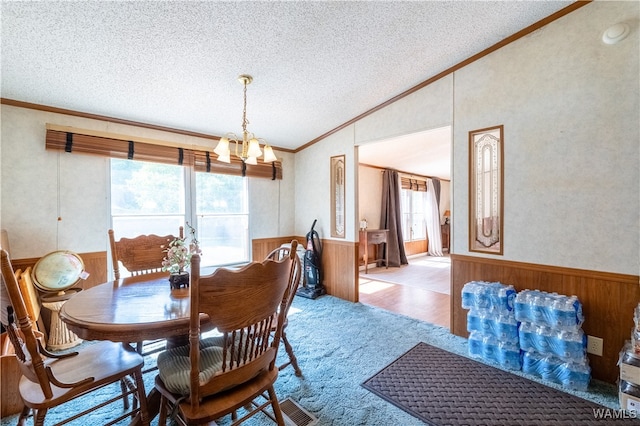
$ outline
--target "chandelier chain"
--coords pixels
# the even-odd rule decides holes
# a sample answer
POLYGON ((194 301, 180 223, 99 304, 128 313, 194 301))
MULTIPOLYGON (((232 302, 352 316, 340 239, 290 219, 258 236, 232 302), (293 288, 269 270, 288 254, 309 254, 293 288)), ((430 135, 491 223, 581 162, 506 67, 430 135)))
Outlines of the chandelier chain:
POLYGON ((246 80, 244 82, 244 95, 243 116, 243 124, 242 122, 243 133, 246 134, 247 132, 246 128, 249 123, 246 116, 247 116, 247 86, 248 84, 246 80))

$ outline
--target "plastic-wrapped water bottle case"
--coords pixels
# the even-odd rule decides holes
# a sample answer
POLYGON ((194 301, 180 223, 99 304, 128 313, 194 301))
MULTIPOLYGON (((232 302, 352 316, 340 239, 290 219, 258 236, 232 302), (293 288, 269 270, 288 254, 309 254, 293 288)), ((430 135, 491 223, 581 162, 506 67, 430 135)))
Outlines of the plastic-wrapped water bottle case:
POLYGON ((528 323, 522 322, 519 329, 520 348, 525 351, 536 351, 542 354, 556 356, 565 361, 583 362, 586 358, 586 354, 587 338, 582 329, 578 329, 574 331, 560 330, 528 323))
POLYGON ((504 284, 497 282, 474 281, 464 285, 462 292, 462 305, 463 309, 478 308, 497 314, 511 314, 514 308, 514 300, 516 292, 513 286, 504 284))
POLYGON ((517 344, 519 339, 518 330, 518 323, 513 315, 496 315, 484 309, 474 307, 470 309, 467 315, 467 330, 470 332, 477 331, 497 338, 502 341, 513 342, 517 344))
POLYGON ((589 385, 591 370, 586 352, 587 338, 581 327, 584 320, 581 304, 576 296, 567 296, 535 290, 525 290, 517 293, 513 286, 496 282, 472 281, 464 286, 462 292, 462 307, 469 310, 467 317, 467 329, 470 333, 469 340, 469 354, 473 357, 508 369, 517 370, 543 378, 571 389, 584 390, 589 385))
POLYGON ((563 295, 559 295, 555 293, 549 293, 537 290, 525 290, 517 293, 514 307, 516 319, 521 322, 528 322, 557 329, 562 329, 575 330, 581 328, 584 318, 582 312, 582 306, 575 295, 570 297, 563 295))
POLYGON ((495 336, 486 335, 474 330, 470 335, 468 340, 469 348, 469 354, 474 357, 493 363, 495 363, 505 368, 513 370, 520 370, 522 366, 521 350, 517 342, 507 342, 498 340, 495 336))
POLYGON ((533 351, 526 351, 523 356, 522 371, 562 385, 564 387, 576 390, 586 390, 589 384, 591 370, 587 361, 578 362, 570 361, 565 361, 555 356, 543 354, 533 351))

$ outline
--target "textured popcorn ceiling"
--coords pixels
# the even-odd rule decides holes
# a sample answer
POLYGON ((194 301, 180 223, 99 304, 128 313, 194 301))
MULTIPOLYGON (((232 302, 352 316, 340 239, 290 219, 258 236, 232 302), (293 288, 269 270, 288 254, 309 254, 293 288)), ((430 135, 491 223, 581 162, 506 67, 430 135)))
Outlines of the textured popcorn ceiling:
POLYGON ((572 1, 518 1, 306 2, 193 2, 189 1, 77 2, 15 2, 2 0, 2 77, 1 97, 215 135, 241 131, 242 86, 235 78, 244 72, 253 75, 255 81, 248 88, 249 130, 278 147, 296 148, 570 4, 572 1))

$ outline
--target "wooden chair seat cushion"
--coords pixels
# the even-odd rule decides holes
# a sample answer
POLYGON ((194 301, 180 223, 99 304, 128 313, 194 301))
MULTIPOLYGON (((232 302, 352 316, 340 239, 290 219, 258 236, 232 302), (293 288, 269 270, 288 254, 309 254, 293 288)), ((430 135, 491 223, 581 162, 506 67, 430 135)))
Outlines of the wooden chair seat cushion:
MULTIPOLYGON (((175 394, 184 395, 189 395, 190 391, 190 366, 189 345, 169 349, 160 353, 157 359, 158 374, 169 391, 175 394)), ((200 370, 199 379, 202 384, 207 381, 215 374, 221 370, 223 362, 223 348, 217 345, 210 345, 204 348, 201 344, 200 357, 200 370)))
POLYGON ((264 370, 259 374, 241 386, 237 386, 204 398, 196 412, 193 411, 188 399, 184 399, 179 402, 174 398, 176 395, 169 392, 160 375, 156 376, 155 383, 156 389, 173 403, 179 403, 179 409, 188 424, 192 420, 200 424, 213 421, 238 409, 244 406, 246 401, 250 401, 262 394, 276 381, 278 374, 278 368, 270 370, 264 370))
POLYGON ((124 349, 122 344, 104 341, 86 346, 76 356, 59 359, 47 359, 44 365, 51 368, 54 376, 60 381, 66 383, 74 383, 90 377, 95 379, 87 384, 71 388, 61 388, 52 384, 53 398, 46 401, 39 384, 31 381, 23 376, 20 381, 19 387, 22 398, 32 407, 36 409, 50 407, 69 400, 74 397, 95 389, 101 384, 105 385, 114 383, 121 376, 123 371, 129 370, 131 374, 144 363, 143 358, 135 352, 124 349))
MULTIPOLYGON (((190 387, 190 365, 189 344, 164 351, 157 357, 157 363, 159 374, 163 381, 167 389, 173 393, 183 395, 189 395, 190 387)), ((221 335, 202 339, 199 341, 200 349, 200 371, 199 378, 201 383, 205 383, 218 372, 221 372, 223 364, 223 347, 225 337, 221 335)), ((241 343, 240 338, 236 338, 233 347, 238 348, 245 347, 241 343)))

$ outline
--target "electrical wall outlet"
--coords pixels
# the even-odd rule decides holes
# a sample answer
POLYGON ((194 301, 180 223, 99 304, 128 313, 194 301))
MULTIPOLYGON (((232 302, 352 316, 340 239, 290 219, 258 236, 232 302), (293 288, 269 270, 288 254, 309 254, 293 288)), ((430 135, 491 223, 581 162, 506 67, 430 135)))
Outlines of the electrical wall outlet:
POLYGON ((603 339, 601 338, 596 337, 588 335, 587 338, 587 353, 594 354, 592 355, 602 356, 603 352, 603 339))

